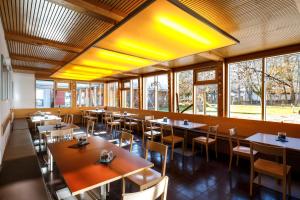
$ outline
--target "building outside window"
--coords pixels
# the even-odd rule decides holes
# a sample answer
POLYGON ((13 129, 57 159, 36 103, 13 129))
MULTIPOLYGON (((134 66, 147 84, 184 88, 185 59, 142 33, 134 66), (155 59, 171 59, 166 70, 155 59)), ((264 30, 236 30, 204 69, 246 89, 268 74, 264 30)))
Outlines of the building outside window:
POLYGON ((139 108, 139 90, 138 79, 133 79, 131 80, 125 81, 123 82, 122 91, 122 107, 127 108, 139 108))
POLYGON ((90 105, 95 107, 98 106, 104 106, 104 83, 91 83, 90 92, 90 98, 91 102, 90 102, 91 104, 90 105))
POLYGON ((76 85, 76 103, 77 107, 86 107, 90 106, 89 103, 89 92, 90 84, 88 83, 81 83, 77 82, 76 85))
POLYGON ((144 79, 144 109, 149 110, 165 111, 169 111, 169 99, 168 78, 168 74, 162 74, 162 75, 146 77, 144 79))
POLYGON ((107 84, 108 92, 108 106, 113 107, 119 107, 119 103, 118 86, 118 82, 111 82, 107 84))
POLYGON ((54 88, 54 83, 53 81, 43 80, 36 80, 36 108, 53 108, 54 106, 54 94, 53 96, 54 88))
POLYGON ((70 82, 56 82, 55 94, 55 98, 54 101, 55 107, 57 107, 70 108, 71 106, 72 101, 72 97, 70 87, 70 82))

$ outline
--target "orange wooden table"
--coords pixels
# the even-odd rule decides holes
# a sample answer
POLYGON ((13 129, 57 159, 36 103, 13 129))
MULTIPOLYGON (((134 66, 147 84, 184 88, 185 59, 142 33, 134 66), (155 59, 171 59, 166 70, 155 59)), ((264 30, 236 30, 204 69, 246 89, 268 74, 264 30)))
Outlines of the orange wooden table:
POLYGON ((79 149, 69 148, 69 146, 78 142, 74 140, 47 145, 52 155, 54 160, 72 195, 76 195, 90 190, 104 185, 140 171, 148 168, 153 167, 153 163, 135 155, 132 153, 96 136, 94 137, 89 137, 88 140, 89 144, 79 149), (112 150, 116 158, 109 164, 101 164, 96 162, 100 158, 100 153, 102 149, 112 150))

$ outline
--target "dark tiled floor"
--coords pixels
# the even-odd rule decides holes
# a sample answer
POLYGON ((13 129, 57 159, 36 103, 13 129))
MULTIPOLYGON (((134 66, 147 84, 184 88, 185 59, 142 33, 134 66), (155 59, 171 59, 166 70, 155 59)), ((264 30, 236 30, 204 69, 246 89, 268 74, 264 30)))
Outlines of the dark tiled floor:
MULTIPOLYGON (((228 173, 228 157, 224 154, 220 154, 216 160, 212 151, 210 156, 211 160, 207 163, 203 155, 197 154, 196 156, 184 157, 181 154, 175 153, 173 162, 168 157, 166 173, 170 178, 168 189, 168 199, 173 200, 181 200, 204 199, 216 200, 237 199, 241 200, 246 199, 281 199, 281 193, 275 191, 264 187, 254 186, 254 198, 249 198, 249 161, 241 159, 239 167, 233 167, 232 173, 228 173)), ((45 173, 44 176, 48 187, 55 200, 55 191, 66 186, 65 185, 63 179, 61 178, 57 169, 54 169, 54 173, 45 173)), ((111 192, 108 198, 109 200, 121 199, 121 182, 118 181, 111 184, 111 192)), ((160 155, 151 152, 149 158, 155 165, 155 169, 161 171, 160 155)), ((133 153, 142 156, 143 154, 140 138, 136 136, 136 142, 133 146, 133 153)), ((292 191, 300 189, 297 178, 293 183, 292 191)), ((127 192, 137 191, 137 188, 131 185, 127 185, 127 192)), ((99 130, 103 127, 100 126, 96 128, 99 130)), ((41 153, 40 158, 42 158, 41 153)))

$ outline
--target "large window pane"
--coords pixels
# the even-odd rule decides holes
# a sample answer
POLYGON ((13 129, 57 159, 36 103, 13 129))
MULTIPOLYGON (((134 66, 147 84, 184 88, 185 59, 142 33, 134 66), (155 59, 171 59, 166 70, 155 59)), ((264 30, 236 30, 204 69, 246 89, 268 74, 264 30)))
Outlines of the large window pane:
POLYGON ((266 120, 275 121, 279 121, 295 123, 299 123, 300 121, 299 113, 300 109, 300 53, 295 54, 291 54, 273 57, 266 58, 266 73, 265 77, 266 83, 266 120))
POLYGON ((130 108, 131 99, 130 90, 131 89, 125 89, 127 90, 122 90, 122 107, 126 108, 130 108))
POLYGON ((54 103, 55 101, 55 107, 60 107, 67 108, 71 107, 71 93, 70 91, 62 90, 56 90, 55 94, 55 98, 54 103))
POLYGON ((168 75, 166 74, 162 75, 157 76, 157 110, 160 111, 169 111, 169 106, 168 83, 168 75))
POLYGON ((108 83, 108 106, 113 107, 118 107, 119 105, 118 100, 119 102, 118 91, 118 82, 112 82, 108 83))
MULTIPOLYGON (((176 94, 178 94, 178 98, 179 112, 181 112, 188 107, 193 104, 193 70, 186 70, 188 71, 177 72, 175 76, 176 76, 175 79, 175 101, 173 102, 176 102, 176 94)), ((193 107, 190 107, 189 109, 184 112, 185 113, 193 113, 193 107)), ((176 110, 178 109, 176 108, 175 108, 176 110)))
POLYGON ((207 85, 199 85, 195 86, 195 114, 210 115, 217 116, 218 114, 218 88, 217 84, 209 84, 207 85))
POLYGON ((104 104, 104 84, 102 83, 92 83, 90 89, 90 94, 91 106, 95 106, 93 107, 99 106, 103 106, 104 104))
POLYGON ((76 84, 77 98, 77 106, 80 107, 88 107, 89 105, 89 83, 78 83, 76 84))
POLYGON ((229 82, 229 87, 228 91, 229 91, 228 97, 229 103, 229 117, 243 118, 248 119, 261 119, 261 107, 262 85, 262 59, 258 59, 252 60, 242 62, 234 63, 229 64, 229 74, 228 78, 229 82))
POLYGON ((132 108, 137 108, 138 110, 139 106, 139 84, 138 79, 133 79, 132 82, 132 108))
POLYGON ((143 80, 145 80, 145 84, 144 82, 145 87, 144 92, 145 90, 144 105, 146 110, 155 110, 155 77, 147 77, 143 80))
POLYGON ((54 106, 53 101, 53 100, 54 82, 52 81, 37 80, 36 83, 36 108, 51 108, 54 106))

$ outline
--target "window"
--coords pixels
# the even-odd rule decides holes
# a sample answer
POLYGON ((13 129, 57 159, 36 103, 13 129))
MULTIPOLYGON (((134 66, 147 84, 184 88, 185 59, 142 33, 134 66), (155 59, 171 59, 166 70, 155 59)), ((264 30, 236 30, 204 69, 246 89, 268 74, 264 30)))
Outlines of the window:
POLYGON ((261 106, 262 84, 261 79, 262 81, 262 59, 255 59, 257 60, 252 60, 235 63, 229 64, 229 73, 228 77, 229 83, 229 87, 228 92, 229 90, 228 98, 229 102, 229 117, 243 118, 248 119, 261 119, 262 112, 261 106))
POLYGON ((119 103, 118 86, 118 82, 112 82, 108 83, 108 106, 113 107, 119 107, 119 103))
POLYGON ((54 103, 55 107, 60 107, 67 108, 71 107, 71 97, 72 99, 70 87, 70 82, 56 82, 55 85, 56 85, 55 92, 54 103))
POLYGON ((95 106, 93 107, 100 106, 104 106, 104 83, 92 83, 91 85, 90 92, 91 106, 95 106))
POLYGON ((0 71, 1 77, 0 75, 1 79, 1 99, 4 100, 8 99, 9 85, 9 71, 5 62, 4 56, 2 54, 1 56, 1 62, 0 71))
POLYGON ((299 118, 300 110, 300 53, 290 54, 272 57, 265 58, 266 65, 265 74, 265 93, 266 109, 265 107, 266 114, 265 119, 269 121, 279 121, 296 123, 300 123, 300 116, 299 118))
POLYGON ((36 108, 51 108, 54 106, 53 101, 54 81, 40 80, 36 80, 36 108))
POLYGON ((70 83, 68 82, 56 82, 56 89, 70 89, 70 83))
POLYGON ((217 77, 216 76, 216 70, 197 70, 196 73, 196 82, 211 81, 215 81, 217 77))
POLYGON ((89 105, 89 87, 90 87, 89 83, 76 83, 77 98, 76 105, 79 107, 88 107, 89 105))
POLYGON ((122 107, 127 108, 139 108, 139 88, 138 79, 134 79, 127 81, 123 82, 122 95, 122 107))
POLYGON ((144 99, 144 109, 149 110, 168 111, 169 109, 169 100, 168 79, 168 74, 162 74, 164 75, 153 76, 144 78, 144 92, 145 90, 144 99))
POLYGON ((218 88, 217 84, 208 84, 206 85, 196 85, 195 88, 195 114, 209 115, 216 116, 218 115, 218 88))
POLYGON ((186 71, 176 72, 175 77, 175 98, 174 102, 176 102, 177 101, 176 96, 178 96, 178 106, 177 108, 177 103, 175 103, 175 109, 177 112, 181 112, 184 111, 184 113, 193 113, 193 70, 188 70, 186 71))

